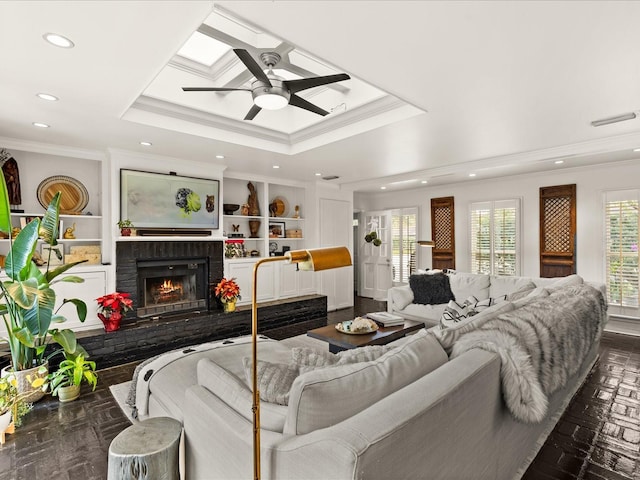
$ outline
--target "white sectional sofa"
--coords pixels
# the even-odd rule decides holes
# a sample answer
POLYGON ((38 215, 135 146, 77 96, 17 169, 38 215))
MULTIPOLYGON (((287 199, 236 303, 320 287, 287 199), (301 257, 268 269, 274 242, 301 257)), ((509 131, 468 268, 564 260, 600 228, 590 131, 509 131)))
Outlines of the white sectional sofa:
MULTIPOLYGON (((258 351, 264 383, 259 390, 273 397, 261 401, 261 459, 263 479, 461 479, 488 480, 517 479, 523 474, 597 359, 600 336, 607 317, 603 292, 574 277, 547 287, 521 291, 519 300, 501 302, 452 327, 426 329, 386 346, 351 351, 351 360, 321 351, 288 348, 283 343, 261 338, 258 351)), ((250 344, 245 337, 184 350, 147 363, 138 370, 137 403, 141 416, 171 416, 185 423, 186 476, 190 480, 251 478, 252 472, 252 398, 245 376, 250 344)), ((472 293, 502 294, 514 286, 525 285, 524 280, 495 278, 481 284, 468 277, 451 285, 462 296, 472 293)))
MULTIPOLYGON (((497 298, 516 291, 532 283, 537 287, 546 287, 555 283, 559 286, 576 281, 577 275, 561 278, 543 278, 487 275, 456 272, 452 274, 446 274, 449 280, 451 290, 457 302, 461 303, 472 296, 480 300, 491 298, 497 298)), ((410 285, 404 285, 390 288, 387 295, 387 311, 407 319, 424 321, 427 326, 433 326, 438 324, 447 305, 447 302, 435 304, 423 304, 414 302, 414 293, 410 285)))

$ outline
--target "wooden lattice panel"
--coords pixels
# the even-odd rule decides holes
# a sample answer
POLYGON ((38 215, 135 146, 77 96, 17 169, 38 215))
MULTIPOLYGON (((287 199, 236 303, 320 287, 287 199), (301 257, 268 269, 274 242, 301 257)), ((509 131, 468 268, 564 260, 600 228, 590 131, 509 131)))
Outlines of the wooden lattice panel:
POLYGON ((447 207, 443 208, 434 208, 435 230, 434 235, 435 247, 441 249, 452 249, 451 236, 451 232, 453 227, 452 212, 451 208, 447 207))
POLYGON ((545 221, 544 236, 544 248, 546 251, 559 252, 569 252, 572 250, 571 221, 571 197, 556 197, 554 198, 548 198, 544 200, 544 217, 545 221))

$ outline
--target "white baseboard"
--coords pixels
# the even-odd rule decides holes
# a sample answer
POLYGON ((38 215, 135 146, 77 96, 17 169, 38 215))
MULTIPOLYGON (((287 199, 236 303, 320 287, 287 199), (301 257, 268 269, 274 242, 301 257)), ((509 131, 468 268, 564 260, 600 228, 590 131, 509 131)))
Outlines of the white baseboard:
POLYGON ((618 333, 623 334, 636 336, 640 336, 640 319, 623 318, 614 316, 610 316, 607 324, 604 330, 608 332, 618 333))

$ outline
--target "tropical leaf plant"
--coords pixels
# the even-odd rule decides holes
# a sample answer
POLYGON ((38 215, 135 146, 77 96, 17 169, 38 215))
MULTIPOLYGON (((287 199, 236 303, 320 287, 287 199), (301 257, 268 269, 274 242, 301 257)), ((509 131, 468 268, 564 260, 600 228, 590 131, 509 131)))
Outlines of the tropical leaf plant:
POLYGON ((53 197, 42 219, 36 218, 28 224, 13 239, 9 200, 4 176, 0 174, 0 230, 9 235, 10 248, 5 261, 5 273, 8 278, 0 283, 0 314, 3 318, 7 333, 6 341, 10 350, 13 370, 24 370, 40 365, 54 354, 63 351, 67 357, 72 359, 81 354, 87 356, 86 352, 77 342, 73 330, 52 328, 50 324, 63 322, 67 319, 58 312, 67 303, 74 305, 77 316, 82 322, 86 319, 87 309, 85 302, 78 299, 64 299, 59 308, 55 309, 56 294, 51 285, 60 281, 78 283, 83 282, 82 278, 72 275, 60 277, 65 272, 82 261, 65 264, 49 271, 48 262, 45 271, 41 271, 32 260, 39 240, 51 246, 57 245, 59 223, 60 191, 53 197), (45 358, 46 346, 53 341, 61 347, 45 358))

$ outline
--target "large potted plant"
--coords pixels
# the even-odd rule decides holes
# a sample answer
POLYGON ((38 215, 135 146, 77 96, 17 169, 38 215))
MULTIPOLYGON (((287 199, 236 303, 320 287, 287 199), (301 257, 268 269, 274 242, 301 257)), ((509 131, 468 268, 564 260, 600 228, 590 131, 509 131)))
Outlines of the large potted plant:
MULTIPOLYGON (((45 351, 49 343, 57 343, 66 354, 72 356, 82 354, 86 356, 86 351, 77 343, 74 331, 67 329, 51 328, 51 324, 63 322, 67 319, 59 313, 59 309, 67 303, 74 304, 80 322, 85 320, 87 311, 86 304, 78 299, 64 299, 59 308, 55 310, 56 294, 52 287, 57 281, 80 283, 84 280, 74 275, 60 276, 81 261, 57 266, 51 270, 49 261, 45 270, 41 271, 32 260, 39 240, 51 246, 57 245, 59 223, 60 191, 53 197, 42 219, 36 218, 28 224, 13 239, 9 200, 4 176, 0 174, 0 230, 9 236, 10 248, 5 260, 5 274, 8 278, 0 283, 0 313, 5 324, 7 335, 5 339, 10 349, 11 365, 2 372, 14 372, 18 382, 18 391, 22 393, 32 389, 36 377, 45 378, 48 373, 47 369, 48 359, 53 355, 45 351)), ((41 398, 45 392, 41 390, 36 390, 24 397, 25 402, 33 402, 41 398)), ((62 350, 58 349, 53 354, 62 350)))
POLYGON ((95 390, 98 378, 95 372, 96 365, 95 362, 86 360, 84 355, 75 355, 75 358, 66 358, 60 364, 57 370, 49 375, 51 389, 52 395, 58 396, 60 402, 68 402, 79 398, 81 382, 85 381, 95 390))

